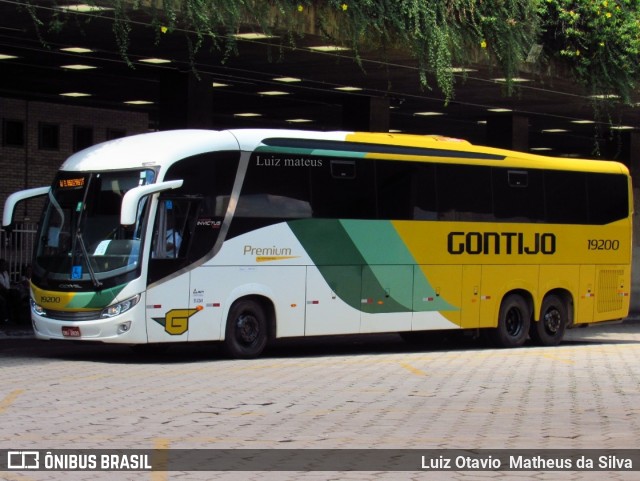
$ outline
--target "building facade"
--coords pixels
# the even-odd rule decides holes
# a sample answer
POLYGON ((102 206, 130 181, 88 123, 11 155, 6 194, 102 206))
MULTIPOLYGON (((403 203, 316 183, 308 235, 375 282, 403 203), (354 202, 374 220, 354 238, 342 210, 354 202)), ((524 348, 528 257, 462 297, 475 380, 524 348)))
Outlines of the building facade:
MULTIPOLYGON (((7 196, 16 191, 50 184, 57 170, 67 157, 84 148, 107 140, 149 131, 149 114, 133 111, 104 109, 92 107, 85 107, 16 99, 0 98, 0 116, 2 124, 0 151, 0 205, 4 206, 7 196)), ((37 201, 30 201, 20 205, 16 212, 16 221, 37 222, 41 204, 37 201)))

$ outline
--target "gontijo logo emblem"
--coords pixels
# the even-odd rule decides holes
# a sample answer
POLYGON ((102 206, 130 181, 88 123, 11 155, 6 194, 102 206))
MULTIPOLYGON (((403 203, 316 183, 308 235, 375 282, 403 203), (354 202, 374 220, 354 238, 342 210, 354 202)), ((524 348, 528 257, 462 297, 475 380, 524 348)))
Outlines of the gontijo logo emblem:
POLYGON ((189 318, 198 312, 203 310, 203 306, 199 305, 194 309, 173 309, 165 313, 165 317, 154 317, 153 320, 164 326, 167 333, 173 335, 180 335, 185 333, 188 329, 189 318))

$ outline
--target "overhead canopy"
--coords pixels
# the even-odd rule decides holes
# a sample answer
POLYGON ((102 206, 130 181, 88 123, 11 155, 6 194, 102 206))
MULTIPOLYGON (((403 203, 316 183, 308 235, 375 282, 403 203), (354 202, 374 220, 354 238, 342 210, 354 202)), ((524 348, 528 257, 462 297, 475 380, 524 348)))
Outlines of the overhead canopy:
MULTIPOLYGON (((226 53, 204 44, 192 59, 186 33, 151 25, 152 17, 141 11, 132 18, 126 55, 117 43, 110 12, 61 12, 57 6, 70 2, 31 1, 37 18, 45 22, 39 29, 22 2, 4 1, 0 1, 0 96, 149 112, 152 128, 185 127, 237 128, 244 127, 307 128, 317 130, 354 129, 393 130, 421 134, 437 134, 467 139, 475 143, 499 144, 501 136, 509 137, 517 129, 523 149, 556 156, 597 157, 596 140, 602 157, 620 157, 620 140, 640 124, 640 107, 618 104, 606 111, 596 108, 604 101, 593 99, 570 78, 559 73, 537 72, 534 54, 530 73, 523 71, 513 84, 514 90, 509 96, 501 72, 485 60, 469 63, 455 73, 455 97, 448 103, 427 72, 428 88, 421 85, 417 61, 407 52, 383 52, 363 46, 357 63, 353 50, 316 49, 327 44, 326 38, 307 31, 292 43, 280 36, 261 38, 255 35, 236 37, 237 52, 226 53), (178 105, 186 103, 200 112, 201 125, 193 125, 193 119, 173 115, 178 105), (58 32, 48 30, 53 14, 65 19, 58 32), (89 51, 66 50, 78 46, 89 51)), ((257 33, 249 25, 245 33, 257 33)))

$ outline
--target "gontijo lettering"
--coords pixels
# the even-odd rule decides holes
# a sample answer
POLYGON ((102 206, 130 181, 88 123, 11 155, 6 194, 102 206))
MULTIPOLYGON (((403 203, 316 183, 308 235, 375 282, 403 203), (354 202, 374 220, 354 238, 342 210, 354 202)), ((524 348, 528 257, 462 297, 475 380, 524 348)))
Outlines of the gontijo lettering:
POLYGON ((552 233, 536 233, 532 235, 519 232, 461 232, 452 232, 448 233, 447 248, 449 253, 456 255, 465 253, 475 255, 482 254, 533 255, 537 254, 550 255, 556 253, 556 236, 552 233))

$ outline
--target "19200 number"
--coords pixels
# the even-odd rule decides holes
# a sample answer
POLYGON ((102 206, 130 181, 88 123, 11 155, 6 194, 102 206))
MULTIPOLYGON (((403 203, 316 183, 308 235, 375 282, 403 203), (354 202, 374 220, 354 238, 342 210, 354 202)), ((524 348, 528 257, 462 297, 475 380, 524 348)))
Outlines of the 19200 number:
POLYGON ((588 239, 588 250, 618 250, 620 246, 619 240, 599 239, 588 239))

